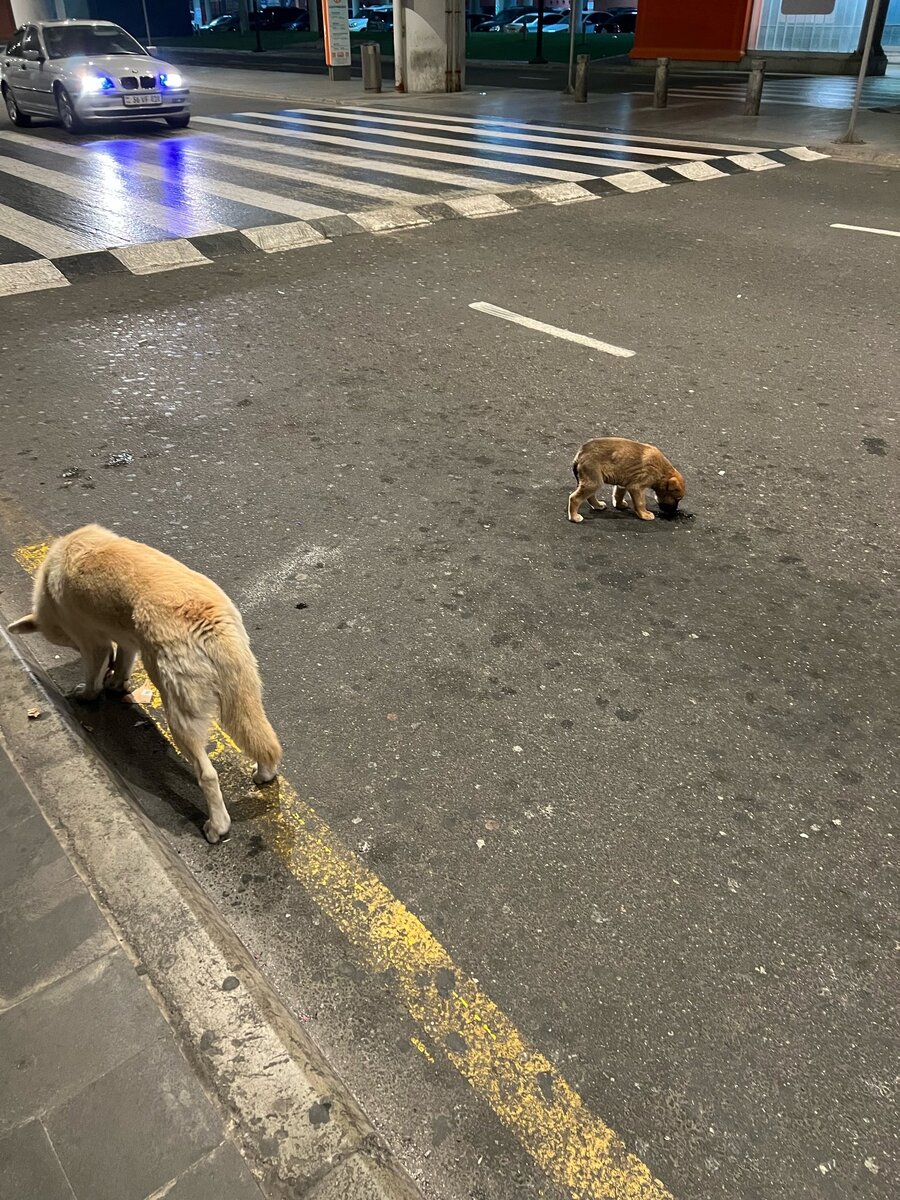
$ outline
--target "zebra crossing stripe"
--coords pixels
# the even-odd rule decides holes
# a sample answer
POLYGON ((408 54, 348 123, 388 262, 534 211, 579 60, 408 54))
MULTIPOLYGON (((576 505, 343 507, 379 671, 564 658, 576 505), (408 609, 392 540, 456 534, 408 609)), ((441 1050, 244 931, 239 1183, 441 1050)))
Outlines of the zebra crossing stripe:
MULTIPOLYGON (((335 215, 339 210, 305 202, 296 201, 268 192, 233 184, 223 180, 205 176, 191 181, 191 189, 204 192, 254 208, 276 212, 299 219, 335 215)), ((108 163, 112 156, 102 147, 86 147, 55 141, 42 144, 42 149, 89 163, 108 163)), ((129 171, 166 184, 171 184, 171 171, 160 165, 144 163, 133 159, 128 164, 129 171)), ((220 225, 207 225, 193 233, 222 232, 232 227, 220 225)), ((33 147, 34 142, 21 134, 3 134, 8 141, 21 141, 33 147)), ((189 230, 184 230, 184 236, 188 236, 189 230)))
POLYGON ((282 224, 246 229, 242 231, 244 237, 248 239, 259 249, 267 253, 282 252, 306 247, 311 245, 328 243, 328 239, 307 222, 297 221, 282 224))
POLYGON ((692 163, 674 164, 670 169, 687 179, 694 181, 702 181, 717 178, 727 178, 726 173, 707 162, 690 162, 692 163))
POLYGON ((0 265, 0 297, 60 287, 69 286, 69 281, 49 259, 37 259, 32 261, 0 265))
POLYGON ((369 232, 376 233, 382 233, 400 229, 429 224, 428 218, 423 216, 411 208, 391 208, 365 211, 348 214, 351 220, 369 232))
MULTIPOLYGON (((580 138, 546 135, 541 130, 526 132, 488 125, 488 141, 479 128, 477 145, 492 145, 499 139, 526 143, 530 146, 537 143, 603 151, 621 151, 630 147, 610 140, 604 132, 598 131, 580 138)), ((421 122, 401 117, 361 114, 354 110, 342 110, 330 115, 339 120, 353 121, 361 118, 367 122, 377 123, 376 134, 393 135, 395 127, 409 127, 422 130, 421 122)), ((676 158, 680 160, 715 158, 715 153, 650 147, 641 144, 640 155, 662 158, 676 158)), ((473 127, 462 124, 430 123, 424 128, 467 134, 473 134, 473 127)), ((287 110, 288 113, 318 115, 318 110, 296 108, 287 110)), ((531 150, 522 146, 520 153, 531 154, 531 150)), ((335 124, 335 128, 355 129, 352 125, 345 127, 335 124)), ((578 155, 575 161, 589 161, 578 155)), ((633 165, 623 161, 624 166, 633 165)), ((598 160, 607 165, 607 160, 598 160)), ((509 147, 510 152, 517 147, 509 147)))
MULTIPOLYGON (((305 143, 302 149, 277 143, 271 138, 237 138, 231 131, 227 136, 211 130, 203 135, 225 141, 231 145, 271 154, 298 157, 310 161, 362 168, 366 167, 380 174, 398 175, 413 179, 440 183, 447 187, 457 187, 469 190, 483 187, 484 181, 474 175, 466 175, 437 168, 428 168, 368 157, 364 160, 355 160, 344 154, 312 148, 305 143)), ((268 127, 246 125, 241 127, 233 120, 209 117, 193 117, 193 125, 221 127, 230 131, 241 128, 256 133, 271 132, 268 127)), ((290 138, 306 142, 303 133, 294 130, 278 129, 278 138, 290 138)))
MULTIPOLYGON (((643 153, 647 145, 657 145, 693 148, 700 152, 715 151, 735 153, 741 151, 762 152, 764 148, 705 142, 694 142, 690 140, 604 131, 600 134, 594 129, 566 126, 557 126, 536 122, 523 122, 503 117, 477 118, 453 114, 454 122, 475 126, 496 125, 542 134, 580 135, 595 138, 599 136, 614 143, 622 141, 627 144, 640 143, 639 149, 643 153)), ((438 114, 410 111, 404 107, 401 111, 404 115, 433 121, 445 119, 438 114)), ((343 111, 363 113, 383 113, 384 109, 376 109, 363 106, 354 106, 343 111)))
POLYGON ((728 156, 729 161, 746 170, 751 171, 760 171, 773 169, 784 165, 761 154, 741 154, 736 155, 728 156))
POLYGON ((473 195, 449 199, 444 201, 452 211, 464 217, 477 219, 506 214, 514 211, 513 207, 499 196, 486 193, 477 193, 473 195))
POLYGON ((830 156, 806 147, 796 146, 797 147, 784 148, 782 152, 797 160, 809 162, 825 159, 830 156))
MULTIPOLYGON (((514 155, 520 157, 538 158, 594 166, 620 168, 643 169, 654 165, 645 161, 606 158, 598 156, 579 155, 539 148, 510 146, 496 140, 490 131, 481 131, 475 142, 457 138, 434 137, 426 133, 396 129, 377 131, 356 128, 345 131, 359 133, 364 132, 380 134, 402 142, 426 143, 440 147, 453 146, 458 148, 488 150, 494 155, 514 155)), ((313 117, 293 117, 278 113, 277 119, 315 128, 338 129, 345 130, 344 126, 336 126, 333 122, 313 117)), ((364 143, 371 149, 384 150, 386 143, 368 141, 364 143)), ((248 113, 249 116, 272 118, 272 114, 248 113)))
POLYGON ((110 253, 121 262, 133 274, 142 275, 189 267, 206 265, 211 261, 186 239, 169 239, 160 241, 114 248, 110 253))
POLYGON ((598 195, 577 184, 573 183, 543 184, 532 188, 536 201, 556 205, 597 199, 598 195))
POLYGON ((668 186, 663 182, 655 178, 647 172, 628 172, 608 177, 606 182, 623 191, 633 193, 651 190, 668 186))
MULTIPOLYGON (((28 162, 0 155, 0 171, 81 201, 116 218, 136 220, 161 232, 169 231, 181 236, 219 231, 223 228, 203 220, 195 220, 172 208, 130 195, 120 197, 102 193, 97 185, 82 179, 28 162)), ((3 132, 0 139, 12 140, 21 136, 3 132)))
MULTIPOLYGON (((452 163, 496 173, 516 174, 575 182, 594 177, 593 174, 552 168, 548 166, 530 165, 503 160, 490 159, 449 152, 438 154, 433 150, 413 145, 396 146, 378 142, 377 151, 379 156, 392 155, 452 163)), ((370 140, 322 133, 313 130, 293 131, 276 126, 236 120, 231 123, 242 129, 250 129, 276 136, 283 136, 287 133, 294 132, 303 140, 356 149, 365 153, 366 160, 373 169, 381 169, 378 159, 372 158, 376 147, 370 140)), ((271 114, 257 114, 247 113, 240 116, 270 118, 271 114)))
MULTIPOLYGON (((335 190, 400 204, 417 203, 420 199, 420 194, 374 183, 356 181, 345 177, 307 169, 303 170, 257 159, 252 162, 252 171, 258 173, 302 183, 311 183, 335 190)), ((246 159, 191 144, 187 147, 187 154, 196 155, 205 161, 215 162, 246 169, 250 165, 246 159)))
POLYGON ((20 244, 47 258, 55 258, 89 251, 96 248, 90 241, 81 238, 55 225, 0 203, 0 235, 20 244))

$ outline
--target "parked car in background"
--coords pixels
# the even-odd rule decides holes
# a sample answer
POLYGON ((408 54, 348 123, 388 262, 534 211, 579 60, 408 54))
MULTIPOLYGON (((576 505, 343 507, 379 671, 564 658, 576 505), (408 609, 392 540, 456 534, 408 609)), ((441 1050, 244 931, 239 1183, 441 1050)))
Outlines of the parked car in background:
MULTIPOLYGON (((495 22, 491 26, 489 30, 495 32, 500 31, 506 33, 536 33, 539 15, 534 9, 507 24, 501 25, 495 22)), ((568 19, 568 10, 546 10, 543 17, 543 25, 545 29, 550 25, 558 22, 563 18, 568 19)))
MULTIPOLYGON (((569 31, 569 11, 567 7, 565 11, 544 12, 544 34, 564 34, 569 31)), ((536 34, 538 30, 538 17, 534 16, 525 27, 530 34, 536 34)))
POLYGON ((603 33, 612 35, 625 34, 631 34, 635 32, 637 16, 636 12, 615 14, 611 12, 590 14, 585 18, 584 27, 586 33, 603 33))
POLYGON ((268 3, 266 6, 248 14, 251 29, 267 30, 271 33, 278 33, 285 29, 293 22, 306 18, 308 28, 309 14, 305 9, 293 7, 283 8, 268 3))
POLYGON ((368 18, 365 30, 369 32, 386 32, 393 29, 393 5, 378 5, 370 6, 360 10, 359 17, 364 15, 368 18))
POLYGON ((215 18, 207 23, 199 26, 199 32, 228 32, 239 31, 240 27, 239 17, 235 14, 226 14, 215 18))
POLYGON ((497 32, 504 26, 511 23, 521 16, 532 14, 536 14, 536 8, 532 5, 519 5, 507 7, 491 17, 486 18, 477 23, 473 31, 478 32, 497 32))

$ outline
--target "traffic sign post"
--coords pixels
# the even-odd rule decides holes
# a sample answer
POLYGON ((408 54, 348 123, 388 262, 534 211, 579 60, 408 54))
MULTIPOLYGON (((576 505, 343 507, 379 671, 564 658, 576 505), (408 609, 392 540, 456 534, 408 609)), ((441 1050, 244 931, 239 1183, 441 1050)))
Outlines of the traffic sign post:
POLYGON ((326 62, 331 80, 349 80, 351 76, 351 53, 347 5, 345 0, 323 0, 324 33, 326 62))

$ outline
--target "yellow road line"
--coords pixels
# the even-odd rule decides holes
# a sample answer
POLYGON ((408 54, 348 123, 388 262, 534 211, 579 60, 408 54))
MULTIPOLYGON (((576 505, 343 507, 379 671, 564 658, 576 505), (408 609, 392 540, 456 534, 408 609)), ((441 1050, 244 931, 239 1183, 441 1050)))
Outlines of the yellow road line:
MULTIPOLYGON (((373 970, 390 972, 405 1007, 427 1036, 429 1044, 440 1049, 552 1180, 566 1188, 573 1200, 672 1200, 671 1195, 636 1156, 628 1152, 614 1131, 590 1111, 551 1062, 525 1040, 502 1011, 453 961, 447 951, 415 915, 357 858, 283 778, 260 814, 273 831, 273 849, 306 891, 349 940, 373 970)), ((229 737, 217 725, 212 730, 213 757, 226 785, 230 781, 243 791, 247 790, 247 761, 229 737)), ((17 548, 15 559, 32 574, 46 555, 47 543, 17 548)), ((145 710, 164 735, 169 738, 158 694, 145 710)), ((430 1059, 425 1043, 416 1037, 411 1043, 430 1059)))

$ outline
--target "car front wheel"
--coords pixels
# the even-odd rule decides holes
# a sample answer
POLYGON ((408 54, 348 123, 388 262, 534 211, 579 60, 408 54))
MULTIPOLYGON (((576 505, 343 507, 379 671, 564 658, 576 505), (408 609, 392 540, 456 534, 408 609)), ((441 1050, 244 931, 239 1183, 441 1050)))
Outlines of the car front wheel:
POLYGON ((188 127, 190 122, 190 114, 181 114, 174 116, 166 117, 166 122, 171 128, 178 129, 183 129, 188 127))
POLYGON ((56 93, 56 102, 60 120, 65 131, 71 134, 83 132, 84 126, 76 111, 71 97, 64 87, 58 86, 56 93))
POLYGON ((28 127, 31 123, 31 117, 19 109, 11 89, 4 85, 3 90, 3 97, 10 121, 17 127, 28 127))

